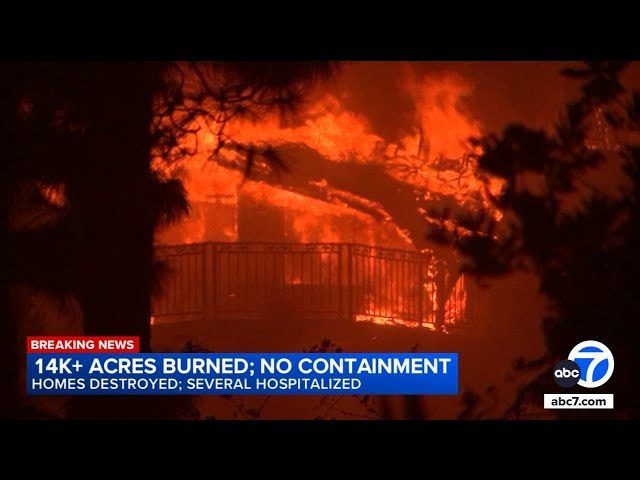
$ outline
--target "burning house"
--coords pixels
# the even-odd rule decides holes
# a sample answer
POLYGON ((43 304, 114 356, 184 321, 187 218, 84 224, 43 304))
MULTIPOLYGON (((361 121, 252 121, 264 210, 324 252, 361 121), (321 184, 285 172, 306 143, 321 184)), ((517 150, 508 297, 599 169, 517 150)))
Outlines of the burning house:
POLYGON ((458 262, 452 248, 442 248, 429 241, 426 234, 430 208, 486 208, 486 188, 497 189, 501 185, 476 178, 472 153, 461 139, 479 130, 476 124, 457 108, 459 85, 443 79, 440 84, 425 84, 417 94, 418 117, 416 130, 392 144, 371 132, 365 119, 349 111, 332 95, 323 96, 307 110, 305 121, 289 129, 270 119, 258 124, 242 122, 230 126, 235 138, 246 143, 275 145, 277 154, 288 167, 287 172, 276 172, 257 163, 249 179, 243 178, 244 164, 234 153, 211 160, 206 151, 215 150, 216 136, 201 133, 202 152, 191 159, 181 173, 192 208, 191 216, 180 225, 157 235, 157 255, 169 266, 162 295, 155 300, 153 322, 256 316, 276 305, 289 307, 300 318, 332 317, 344 321, 362 321, 448 331, 471 320, 473 310, 477 309, 477 293, 458 271, 458 262))

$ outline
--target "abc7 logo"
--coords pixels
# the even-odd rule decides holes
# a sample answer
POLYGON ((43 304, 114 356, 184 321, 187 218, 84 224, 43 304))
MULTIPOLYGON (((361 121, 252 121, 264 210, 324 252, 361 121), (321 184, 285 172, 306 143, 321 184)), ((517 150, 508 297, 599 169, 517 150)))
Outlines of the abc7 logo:
POLYGON ((614 367, 614 361, 612 353, 604 344, 594 341, 585 341, 575 346, 571 351, 567 360, 562 360, 555 365, 553 372, 554 381, 561 387, 568 388, 578 385, 587 388, 595 388, 604 384, 609 380, 613 373, 614 367), (580 361, 582 367, 577 363, 576 360, 580 361))

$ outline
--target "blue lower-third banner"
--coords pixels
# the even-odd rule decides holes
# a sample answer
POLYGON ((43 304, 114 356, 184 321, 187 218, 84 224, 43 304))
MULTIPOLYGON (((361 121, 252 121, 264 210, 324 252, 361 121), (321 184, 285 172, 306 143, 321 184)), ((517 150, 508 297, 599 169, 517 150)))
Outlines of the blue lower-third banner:
POLYGON ((378 394, 453 395, 458 394, 458 353, 417 353, 395 354, 350 353, 232 354, 191 353, 157 354, 132 353, 114 354, 29 354, 27 356, 27 393, 33 395, 155 395, 160 394, 183 395, 249 395, 253 394, 300 395, 378 394))

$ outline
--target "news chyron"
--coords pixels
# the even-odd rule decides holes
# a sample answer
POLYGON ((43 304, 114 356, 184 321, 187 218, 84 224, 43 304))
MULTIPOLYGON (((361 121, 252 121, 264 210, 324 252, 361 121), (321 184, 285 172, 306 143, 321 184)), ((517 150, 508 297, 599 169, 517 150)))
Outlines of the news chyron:
POLYGON ((610 393, 604 393, 601 389, 596 393, 584 393, 586 389, 592 390, 604 387, 613 375, 615 363, 613 355, 609 348, 601 342, 593 340, 588 340, 579 343, 570 351, 566 359, 559 362, 555 365, 552 372, 555 383, 559 386, 572 391, 565 394, 544 394, 544 409, 614 409, 614 395, 610 393))
POLYGON ((458 353, 280 353, 139 353, 139 339, 130 337, 28 337, 27 342, 27 393, 31 395, 139 395, 143 394, 202 395, 374 395, 458 395, 458 353))

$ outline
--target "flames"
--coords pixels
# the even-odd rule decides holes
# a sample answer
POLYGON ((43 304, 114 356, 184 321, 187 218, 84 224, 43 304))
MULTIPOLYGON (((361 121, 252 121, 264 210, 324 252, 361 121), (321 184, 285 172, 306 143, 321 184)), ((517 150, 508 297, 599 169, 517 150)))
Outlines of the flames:
MULTIPOLYGON (((498 194, 501 184, 498 180, 479 179, 474 158, 479 152, 470 145, 469 138, 482 135, 481 124, 464 109, 464 98, 472 93, 470 81, 451 75, 440 75, 422 79, 410 78, 401 86, 414 102, 413 127, 397 138, 388 140, 376 133, 365 115, 348 109, 334 93, 315 94, 313 101, 291 121, 284 123, 277 116, 266 116, 257 122, 233 119, 225 127, 225 134, 236 142, 248 145, 270 145, 276 147, 289 144, 305 145, 332 163, 378 164, 392 177, 415 190, 416 206, 406 205, 421 212, 420 201, 448 196, 464 207, 492 209, 488 196, 498 194)), ((197 205, 190 218, 176 227, 158 233, 157 243, 191 243, 207 241, 238 241, 237 208, 241 195, 285 213, 287 226, 284 241, 353 243, 356 235, 359 243, 396 248, 413 248, 411 239, 394 221, 384 208, 365 198, 357 199, 362 208, 355 208, 352 192, 338 191, 325 181, 311 187, 329 191, 322 200, 301 193, 278 188, 263 182, 243 179, 243 173, 210 160, 210 154, 217 148, 217 136, 202 128, 197 134, 198 151, 178 168, 155 161, 155 168, 168 176, 177 175, 183 180, 191 205, 197 205), (203 210, 214 205, 226 220, 207 229, 208 218, 203 210)), ((464 283, 454 288, 454 296, 446 304, 446 321, 453 322, 463 308, 466 301, 464 283)), ((360 316, 355 320, 418 326, 418 324, 404 321, 400 311, 381 317, 376 316, 372 307, 369 313, 360 316)), ((218 153, 224 161, 237 160, 238 152, 218 153)), ((436 293, 430 285, 425 285, 425 295, 435 298, 436 293)), ((393 105, 389 105, 389 117, 394 117, 393 105)), ((500 212, 493 211, 494 217, 500 219, 500 212)))
POLYGON ((416 104, 416 122, 419 129, 426 134, 422 153, 427 157, 459 158, 468 153, 469 149, 468 139, 480 136, 481 132, 480 124, 465 112, 462 100, 470 95, 472 91, 471 84, 460 77, 451 75, 444 75, 436 78, 428 77, 421 80, 410 79, 408 89, 416 104))
POLYGON ((51 205, 60 208, 65 206, 67 202, 66 194, 64 184, 61 183, 57 184, 52 184, 43 182, 39 182, 38 187, 39 191, 43 198, 51 205))
MULTIPOLYGON (((436 330, 435 322, 431 321, 422 323, 402 318, 402 306, 395 308, 391 308, 383 306, 381 310, 372 298, 365 313, 356 315, 355 322, 365 322, 385 326, 400 326, 408 328, 425 328, 431 330, 436 330), (380 310, 386 314, 380 316, 380 310)), ((450 327, 459 323, 465 319, 467 302, 467 290, 465 286, 465 277, 461 275, 456 282, 449 297, 446 301, 444 307, 444 333, 450 333, 450 327)), ((437 290, 433 282, 428 282, 422 285, 424 294, 426 298, 426 304, 435 306, 434 311, 430 314, 435 314, 437 309, 437 290)))
POLYGON ((327 94, 322 96, 299 115, 304 119, 297 127, 283 127, 279 118, 270 116, 258 124, 245 121, 234 123, 227 132, 239 142, 278 145, 287 143, 304 144, 333 161, 345 161, 366 162, 376 160, 376 154, 384 144, 383 138, 373 133, 367 119, 363 116, 347 110, 333 94, 327 94))

